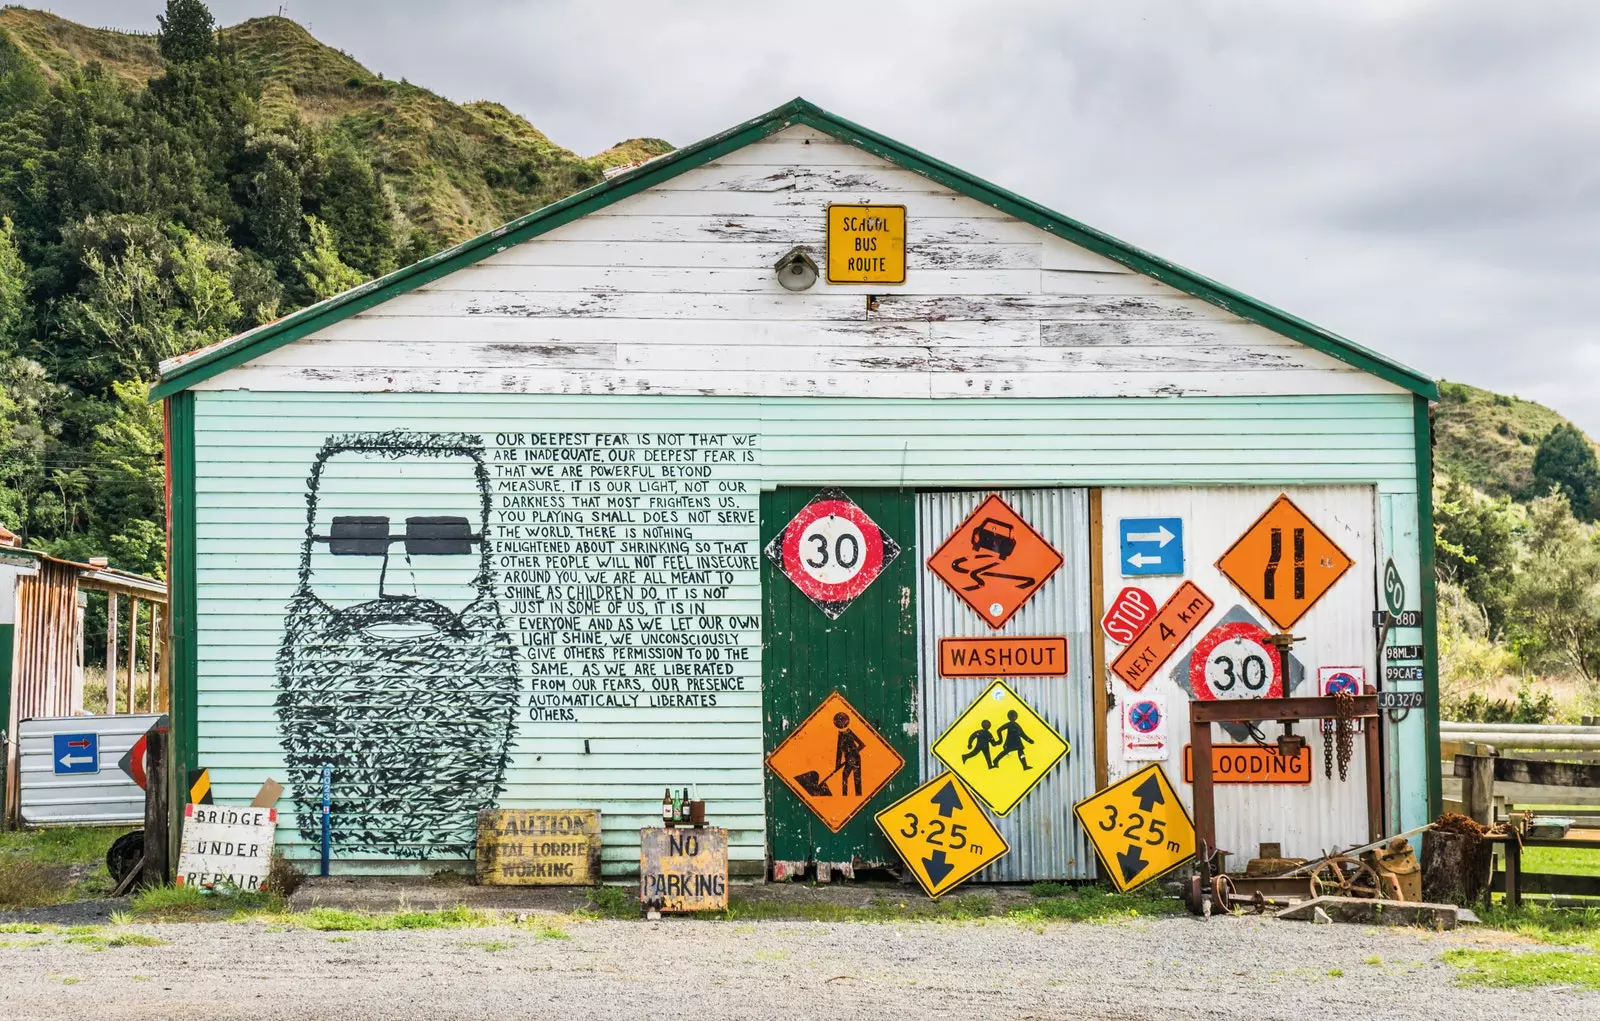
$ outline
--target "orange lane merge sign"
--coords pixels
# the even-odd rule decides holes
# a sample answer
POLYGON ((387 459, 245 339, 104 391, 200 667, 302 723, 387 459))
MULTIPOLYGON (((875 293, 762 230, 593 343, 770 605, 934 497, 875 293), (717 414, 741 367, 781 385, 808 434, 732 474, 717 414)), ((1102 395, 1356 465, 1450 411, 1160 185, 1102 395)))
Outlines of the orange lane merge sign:
POLYGON ((1353 565, 1353 561, 1285 495, 1281 495, 1217 562, 1217 569, 1273 621, 1280 629, 1289 630, 1353 565))
MULTIPOLYGON (((1312 754, 1309 746, 1303 746, 1294 758, 1285 757, 1274 748, 1265 748, 1252 745, 1212 745, 1212 777, 1215 784, 1247 784, 1310 785, 1312 781, 1312 754)), ((1193 753, 1191 745, 1184 744, 1184 782, 1193 784, 1193 753)))
POLYGON ((1214 602, 1191 581, 1185 581, 1161 607, 1154 618, 1121 653, 1111 665, 1111 670, 1135 691, 1140 690, 1199 625, 1214 607, 1214 602))
POLYGON ((999 630, 1063 564, 1063 557, 999 496, 990 494, 927 561, 928 567, 993 628, 999 630))
POLYGON ((940 675, 946 677, 985 677, 1066 676, 1068 672, 1067 655, 1067 639, 1063 636, 1049 637, 997 638, 969 638, 951 637, 941 638, 939 643, 940 675))
POLYGON ((765 761, 780 780, 835 834, 895 776, 904 764, 904 758, 836 691, 774 749, 765 761))

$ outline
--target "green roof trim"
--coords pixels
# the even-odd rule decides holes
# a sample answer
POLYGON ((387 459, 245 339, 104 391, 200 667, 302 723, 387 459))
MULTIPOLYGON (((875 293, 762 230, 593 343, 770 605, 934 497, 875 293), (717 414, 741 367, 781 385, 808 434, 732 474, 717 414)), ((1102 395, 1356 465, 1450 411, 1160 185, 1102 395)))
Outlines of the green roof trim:
POLYGON ((1163 259, 797 98, 763 115, 644 164, 421 261, 191 355, 165 368, 151 398, 164 398, 317 331, 658 184, 789 127, 804 124, 863 149, 1041 229, 1363 370, 1433 402, 1440 398, 1437 383, 1427 375, 1340 336, 1163 259))

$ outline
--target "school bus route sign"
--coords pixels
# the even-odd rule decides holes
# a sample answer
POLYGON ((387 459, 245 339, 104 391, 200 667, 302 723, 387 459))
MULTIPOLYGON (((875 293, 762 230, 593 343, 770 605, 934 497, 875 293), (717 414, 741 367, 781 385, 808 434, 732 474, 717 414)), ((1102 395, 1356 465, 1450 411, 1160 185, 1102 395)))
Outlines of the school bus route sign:
POLYGON ((1152 763, 1093 795, 1074 806, 1074 813, 1094 847, 1108 877, 1119 892, 1127 892, 1156 879, 1190 860, 1195 855, 1196 837, 1194 826, 1160 764, 1152 763))
POLYGON ((900 205, 853 204, 834 204, 827 207, 827 279, 829 283, 904 283, 906 278, 906 206, 900 205))
POLYGON ((874 816, 878 825, 929 897, 936 899, 1009 852, 1009 846, 970 791, 952 774, 943 772, 874 816))
POLYGON ((998 815, 1006 816, 1070 750, 1070 744, 1003 681, 996 680, 957 718, 935 742, 931 751, 998 815))

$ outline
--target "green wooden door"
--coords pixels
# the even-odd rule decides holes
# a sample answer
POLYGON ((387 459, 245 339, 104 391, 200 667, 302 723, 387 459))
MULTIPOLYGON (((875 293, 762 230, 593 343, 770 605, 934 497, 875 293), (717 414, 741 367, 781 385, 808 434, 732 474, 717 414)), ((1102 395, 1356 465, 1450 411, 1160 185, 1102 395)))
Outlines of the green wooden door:
MULTIPOLYGON (((883 489, 849 489, 844 492, 901 548, 898 558, 835 620, 831 620, 766 557, 762 556, 764 745, 768 754, 835 690, 906 760, 898 775, 835 834, 769 769, 765 775, 768 856, 773 862, 894 863, 897 857, 874 823, 872 814, 918 785, 918 739, 915 728, 918 657, 914 574, 921 559, 916 548, 915 495, 910 491, 883 489)), ((795 487, 761 494, 761 534, 764 547, 817 493, 818 487, 795 487)))

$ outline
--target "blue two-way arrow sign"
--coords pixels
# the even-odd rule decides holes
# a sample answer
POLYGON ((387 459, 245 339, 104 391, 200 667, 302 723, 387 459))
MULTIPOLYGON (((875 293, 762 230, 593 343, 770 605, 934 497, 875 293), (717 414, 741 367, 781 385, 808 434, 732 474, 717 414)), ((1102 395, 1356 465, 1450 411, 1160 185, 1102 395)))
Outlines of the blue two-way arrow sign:
POLYGON ((1120 554, 1121 572, 1122 576, 1179 575, 1184 574, 1183 522, 1180 517, 1162 518, 1125 518, 1120 520, 1120 554))
POLYGON ((54 774, 61 775, 99 772, 98 735, 94 733, 53 734, 53 756, 54 774))

